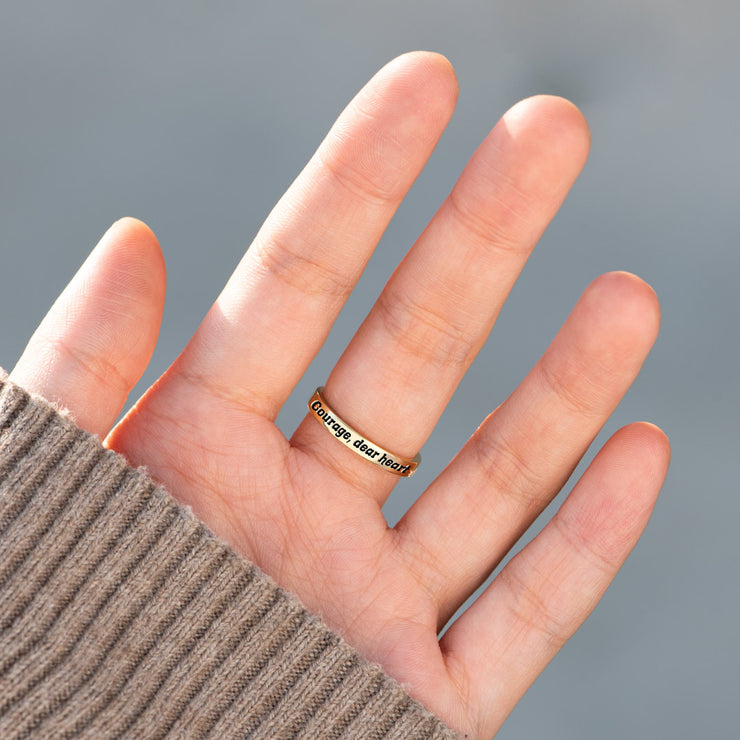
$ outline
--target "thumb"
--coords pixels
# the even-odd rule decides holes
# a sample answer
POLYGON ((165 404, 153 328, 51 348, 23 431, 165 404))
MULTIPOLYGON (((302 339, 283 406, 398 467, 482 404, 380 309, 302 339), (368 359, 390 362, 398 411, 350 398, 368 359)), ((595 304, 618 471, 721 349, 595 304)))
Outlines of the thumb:
POLYGON ((156 237, 143 222, 126 217, 111 226, 44 318, 10 376, 12 381, 68 409, 77 423, 86 430, 104 438, 123 406, 128 395, 148 364, 158 336, 164 302, 166 278, 164 260, 156 237))

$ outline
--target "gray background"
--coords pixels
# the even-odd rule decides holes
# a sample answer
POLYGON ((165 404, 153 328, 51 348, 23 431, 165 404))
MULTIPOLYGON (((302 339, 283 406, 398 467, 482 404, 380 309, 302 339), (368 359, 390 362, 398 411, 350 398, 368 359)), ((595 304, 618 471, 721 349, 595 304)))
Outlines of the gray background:
POLYGON ((177 356, 273 204, 304 164, 343 105, 377 68, 400 52, 422 47, 445 53, 455 65, 462 90, 457 111, 429 165, 394 220, 327 345, 280 417, 287 432, 305 412, 305 399, 326 374, 392 268, 447 193, 469 155, 503 111, 520 98, 543 91, 568 96, 582 108, 592 126, 593 148, 586 169, 525 269, 490 339, 423 451, 426 460, 417 477, 398 489, 386 512, 393 522, 491 408, 503 399, 540 355, 586 284, 603 271, 627 268, 651 282, 663 302, 662 334, 640 377, 598 441, 629 421, 645 418, 661 425, 671 437, 674 457, 669 477, 646 535, 590 620, 540 678, 506 723, 500 738, 736 738, 740 654, 737 550, 738 334, 737 330, 739 126, 738 2, 661 0, 461 2, 270 2, 32 2, 0 4, 0 78, 2 135, 0 142, 0 363, 10 369, 43 314, 108 225, 123 214, 147 220, 160 239, 169 267, 169 291, 161 341, 143 383, 148 384, 177 356))

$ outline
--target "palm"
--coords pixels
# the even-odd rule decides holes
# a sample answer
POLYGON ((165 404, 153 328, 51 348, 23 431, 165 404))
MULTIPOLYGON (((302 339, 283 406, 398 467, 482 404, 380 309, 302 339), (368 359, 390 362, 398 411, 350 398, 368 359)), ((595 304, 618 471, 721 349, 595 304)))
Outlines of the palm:
MULTIPOLYGON (((342 447, 310 416, 287 441, 273 421, 313 359, 392 215, 432 150, 452 111, 457 90, 448 63, 437 56, 420 53, 401 57, 378 74, 348 107, 316 154, 265 223, 246 255, 180 357, 109 435, 111 424, 147 363, 156 340, 164 297, 164 269, 157 241, 141 223, 126 219, 113 227, 43 322, 12 374, 15 380, 71 409, 79 424, 149 471, 213 530, 302 600, 449 724, 473 737, 490 737, 541 670, 591 611, 643 530, 665 474, 669 451, 661 431, 643 423, 623 428, 605 445, 554 518, 505 568, 439 642, 437 632, 495 567, 561 487, 637 373, 658 331, 658 306, 650 287, 625 272, 602 276, 589 286, 544 356, 395 526, 388 529, 380 509, 398 479, 342 447)), ((478 149, 447 199, 390 280, 325 383, 330 402, 349 423, 398 456, 411 457, 421 448, 486 336, 523 264, 584 163, 589 141, 584 121, 572 105, 561 99, 542 97, 525 101, 508 112, 478 149)))
POLYGON ((273 421, 265 419, 186 381, 172 380, 146 399, 139 411, 115 429, 107 442, 135 459, 146 459, 148 467, 167 472, 169 487, 204 520, 241 552, 286 588, 298 594, 310 609, 320 614, 372 660, 382 663, 400 681, 415 685, 426 684, 425 691, 438 702, 452 706, 457 697, 445 697, 454 691, 446 671, 437 640, 439 614, 418 567, 409 562, 396 540, 396 531, 388 528, 376 499, 342 479, 315 458, 290 445, 273 421), (198 419, 212 420, 193 424, 194 409, 198 419))

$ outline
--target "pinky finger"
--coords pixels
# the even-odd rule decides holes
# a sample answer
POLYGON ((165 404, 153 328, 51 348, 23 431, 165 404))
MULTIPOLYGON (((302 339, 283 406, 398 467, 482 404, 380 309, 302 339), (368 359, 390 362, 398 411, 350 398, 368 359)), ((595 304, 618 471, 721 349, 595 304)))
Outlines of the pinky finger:
POLYGON ((536 537, 510 561, 474 605, 458 619, 442 638, 441 647, 453 678, 472 717, 477 719, 478 737, 491 737, 539 674, 590 614, 637 542, 646 525, 667 471, 670 455, 668 440, 660 429, 644 422, 622 428, 605 444, 555 516, 536 537))

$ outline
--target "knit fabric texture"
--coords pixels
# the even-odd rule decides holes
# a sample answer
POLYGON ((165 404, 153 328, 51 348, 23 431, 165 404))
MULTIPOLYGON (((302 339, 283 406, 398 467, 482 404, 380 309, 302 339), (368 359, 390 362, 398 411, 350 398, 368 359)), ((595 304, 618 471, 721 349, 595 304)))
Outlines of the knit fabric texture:
POLYGON ((141 470, 134 469, 52 406, 9 382, 0 370, 0 738, 22 738, 385 738, 454 739, 455 735, 376 666, 366 660, 254 566, 221 542, 141 470))

